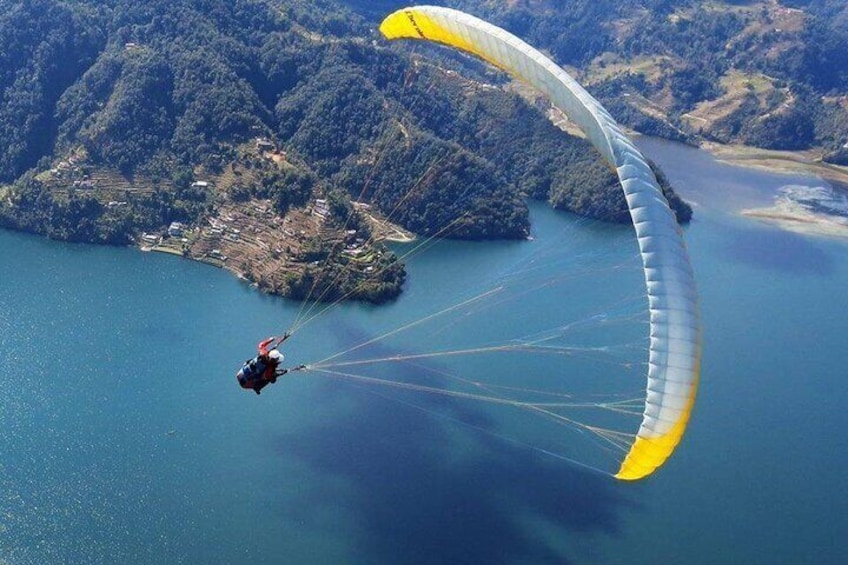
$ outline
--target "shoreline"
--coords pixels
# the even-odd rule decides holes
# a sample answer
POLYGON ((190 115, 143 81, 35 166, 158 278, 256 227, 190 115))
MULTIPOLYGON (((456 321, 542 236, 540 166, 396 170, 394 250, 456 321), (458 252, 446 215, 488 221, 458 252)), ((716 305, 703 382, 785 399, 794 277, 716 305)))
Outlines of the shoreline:
MULTIPOLYGON (((293 276, 300 276, 317 261, 303 257, 304 250, 318 237, 326 237, 336 246, 345 246, 339 257, 345 256, 352 261, 344 270, 352 274, 367 273, 375 268, 382 253, 374 248, 384 241, 408 243, 416 241, 415 235, 371 210, 368 204, 354 203, 371 225, 372 237, 358 239, 355 229, 344 233, 325 229, 326 214, 319 205, 290 209, 285 216, 275 216, 268 201, 251 201, 247 203, 221 205, 215 213, 196 226, 178 226, 179 233, 173 236, 161 231, 143 235, 133 246, 143 252, 163 253, 223 269, 265 293, 286 298, 296 299, 287 280, 293 276)), ((352 300, 373 301, 353 294, 352 300)))
MULTIPOLYGON (((739 145, 725 145, 713 142, 705 142, 699 147, 715 157, 717 161, 735 166, 761 170, 779 174, 789 174, 817 177, 830 185, 834 191, 848 194, 848 167, 822 162, 820 153, 814 150, 792 151, 771 150, 739 145)), ((824 237, 848 238, 848 216, 818 212, 784 195, 774 194, 774 205, 764 207, 738 209, 737 213, 742 216, 770 224, 785 230, 806 235, 824 237)), ((810 196, 814 192, 809 190, 810 196)))
POLYGON ((848 238, 848 218, 833 216, 811 212, 798 203, 781 201, 771 207, 754 209, 744 209, 739 212, 741 216, 768 223, 784 230, 811 236, 838 238, 848 238))
POLYGON ((820 152, 813 150, 791 151, 771 150, 741 145, 726 145, 713 142, 704 142, 699 147, 714 156, 718 161, 733 165, 766 170, 778 173, 812 175, 820 177, 842 188, 848 189, 848 167, 833 164, 822 161, 820 152))

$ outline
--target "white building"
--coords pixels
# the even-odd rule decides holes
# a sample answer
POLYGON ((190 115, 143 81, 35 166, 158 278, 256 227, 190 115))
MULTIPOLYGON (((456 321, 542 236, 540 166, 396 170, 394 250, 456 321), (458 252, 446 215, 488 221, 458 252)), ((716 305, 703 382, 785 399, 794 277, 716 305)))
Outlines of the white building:
POLYGON ((177 237, 182 236, 185 229, 185 225, 179 222, 172 222, 169 227, 167 232, 169 236, 173 237, 177 237))

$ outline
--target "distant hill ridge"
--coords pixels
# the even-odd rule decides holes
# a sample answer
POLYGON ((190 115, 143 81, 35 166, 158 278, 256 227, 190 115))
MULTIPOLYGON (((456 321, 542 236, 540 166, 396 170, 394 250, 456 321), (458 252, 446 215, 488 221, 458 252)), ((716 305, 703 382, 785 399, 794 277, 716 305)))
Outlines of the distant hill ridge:
POLYGON ((772 149, 820 149, 824 157, 837 158, 848 139, 848 4, 842 0, 744 0, 709 2, 701 0, 516 0, 507 3, 481 0, 459 0, 450 4, 482 14, 536 45, 551 51, 557 61, 575 69, 579 77, 621 122, 645 133, 691 141, 705 139, 772 149))

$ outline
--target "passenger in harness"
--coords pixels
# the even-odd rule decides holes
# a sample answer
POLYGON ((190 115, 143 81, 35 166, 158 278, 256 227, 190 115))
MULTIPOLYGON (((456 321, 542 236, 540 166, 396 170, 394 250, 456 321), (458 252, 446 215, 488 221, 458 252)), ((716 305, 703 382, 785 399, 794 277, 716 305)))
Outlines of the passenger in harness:
POLYGON ((286 333, 269 351, 269 347, 277 338, 272 336, 258 344, 258 355, 252 359, 247 360, 236 376, 241 388, 252 389, 258 396, 264 387, 271 383, 275 383, 278 377, 285 375, 289 370, 279 367, 285 357, 276 349, 290 336, 286 333))

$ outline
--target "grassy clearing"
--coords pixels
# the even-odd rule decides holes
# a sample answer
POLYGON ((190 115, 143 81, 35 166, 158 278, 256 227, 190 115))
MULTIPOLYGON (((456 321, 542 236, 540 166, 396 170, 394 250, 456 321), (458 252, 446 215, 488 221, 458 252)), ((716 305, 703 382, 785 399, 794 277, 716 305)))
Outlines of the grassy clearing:
POLYGON ((672 59, 666 56, 642 57, 626 60, 612 53, 607 52, 593 60, 584 74, 585 85, 590 85, 608 80, 620 75, 627 73, 644 75, 649 82, 655 82, 661 79, 663 73, 662 68, 671 63, 672 59))
MULTIPOLYGON (((736 70, 731 70, 721 79, 721 85, 725 92, 721 97, 700 103, 693 110, 681 117, 697 132, 711 129, 716 122, 727 117, 740 108, 743 102, 749 94, 753 94, 758 100, 761 111, 765 112, 769 110, 770 101, 776 89, 773 79, 763 74, 749 74, 736 70)), ((784 93, 780 98, 784 101, 786 97, 784 93)))

